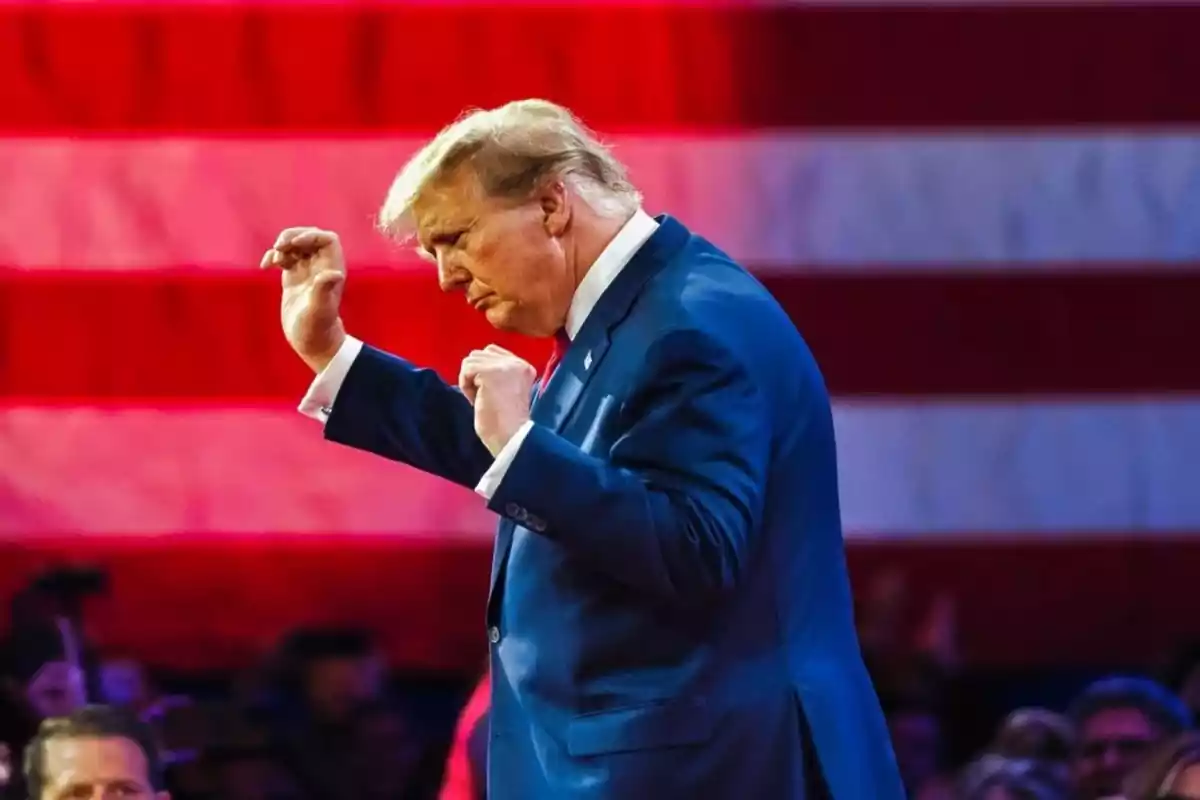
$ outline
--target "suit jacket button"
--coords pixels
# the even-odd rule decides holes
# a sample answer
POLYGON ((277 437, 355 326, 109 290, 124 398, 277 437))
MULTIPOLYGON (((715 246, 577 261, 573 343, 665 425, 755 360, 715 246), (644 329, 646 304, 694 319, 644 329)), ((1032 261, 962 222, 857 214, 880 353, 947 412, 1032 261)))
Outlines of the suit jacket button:
POLYGON ((523 510, 520 506, 513 502, 511 502, 506 505, 505 510, 506 515, 515 519, 520 519, 522 514, 523 510))
POLYGON ((489 642, 494 645, 500 642, 500 633, 497 626, 493 626, 488 628, 488 636, 489 642))
POLYGON ((532 530, 540 533, 545 531, 546 527, 545 521, 539 517, 531 515, 528 520, 528 527, 532 530))

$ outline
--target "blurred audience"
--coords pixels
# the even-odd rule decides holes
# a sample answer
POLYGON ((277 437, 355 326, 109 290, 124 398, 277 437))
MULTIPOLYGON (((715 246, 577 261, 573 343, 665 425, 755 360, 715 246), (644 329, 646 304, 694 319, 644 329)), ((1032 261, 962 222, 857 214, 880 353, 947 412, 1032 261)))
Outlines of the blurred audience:
MULTIPOLYGON (((490 678, 486 672, 458 708, 406 702, 390 689, 387 666, 372 633, 347 627, 305 627, 284 634, 268 661, 224 678, 207 693, 172 693, 138 660, 101 651, 83 636, 82 598, 106 583, 92 571, 42 575, 14 601, 3 655, 0 700, 0 785, 4 799, 107 796, 215 800, 485 800, 490 678), (60 767, 69 760, 84 766, 69 773, 60 767)), ((1074 697, 1058 695, 1062 714, 1040 706, 1012 709, 972 680, 957 656, 958 623, 953 598, 933 592, 917 603, 903 574, 885 573, 868 585, 860 612, 864 647, 884 708, 910 800, 1200 800, 1200 734, 1190 732, 1200 696, 1200 648, 1193 642, 1175 652, 1157 682, 1144 677, 1110 677, 1087 684, 1074 697)))
POLYGON ((417 767, 421 753, 397 709, 393 708, 384 690, 385 664, 370 634, 352 629, 314 628, 297 631, 286 639, 279 654, 274 698, 267 711, 272 737, 284 764, 314 800, 399 797, 417 767))
POLYGON ((32 800, 60 800, 64 798, 96 800, 118 797, 130 800, 168 800, 158 749, 151 729, 127 710, 104 706, 86 706, 63 716, 43 721, 25 753, 24 770, 28 796, 32 800))
POLYGON ((1096 681, 1083 690, 1071 704, 1067 714, 1076 730, 1075 750, 1071 763, 1072 777, 1077 800, 1099 800, 1119 795, 1124 781, 1151 748, 1166 739, 1190 728, 1192 723, 1191 714, 1181 700, 1159 684, 1149 679, 1119 676, 1096 681))

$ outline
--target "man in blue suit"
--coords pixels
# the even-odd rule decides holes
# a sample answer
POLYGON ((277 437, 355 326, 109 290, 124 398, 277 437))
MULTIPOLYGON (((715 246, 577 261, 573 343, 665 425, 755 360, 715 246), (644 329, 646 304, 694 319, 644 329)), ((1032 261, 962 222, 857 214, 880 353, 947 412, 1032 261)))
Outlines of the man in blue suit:
POLYGON ((492 673, 488 792, 490 800, 623 800, 639 798, 899 800, 903 795, 884 721, 856 641, 840 525, 834 436, 828 396, 815 360, 788 318, 765 289, 725 254, 669 216, 649 217, 619 162, 565 109, 543 101, 523 101, 469 115, 442 132, 400 171, 380 215, 390 236, 415 235, 446 291, 458 291, 497 328, 556 339, 556 356, 540 381, 533 366, 495 345, 465 358, 457 385, 346 335, 338 311, 346 271, 336 235, 310 227, 285 230, 261 264, 282 269, 284 333, 317 376, 300 410, 324 422, 326 438, 399 461, 476 490, 499 516, 487 617, 492 673))

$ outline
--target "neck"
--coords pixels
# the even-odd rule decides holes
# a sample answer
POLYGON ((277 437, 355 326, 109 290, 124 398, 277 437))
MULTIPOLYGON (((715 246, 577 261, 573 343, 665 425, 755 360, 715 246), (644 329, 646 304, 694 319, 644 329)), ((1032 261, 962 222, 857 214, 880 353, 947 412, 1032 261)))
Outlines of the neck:
POLYGON ((633 215, 634 211, 615 217, 600 216, 588 209, 582 217, 577 217, 577 225, 575 241, 572 248, 572 257, 574 285, 577 288, 604 250, 612 241, 633 215))

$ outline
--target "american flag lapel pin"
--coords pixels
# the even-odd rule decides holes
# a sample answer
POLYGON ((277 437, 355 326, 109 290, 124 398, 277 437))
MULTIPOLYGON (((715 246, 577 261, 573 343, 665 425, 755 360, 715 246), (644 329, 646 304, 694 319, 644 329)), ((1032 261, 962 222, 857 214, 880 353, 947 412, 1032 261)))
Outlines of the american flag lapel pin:
POLYGON ((592 355, 590 350, 585 355, 583 364, 585 371, 589 369, 592 363, 592 355))

